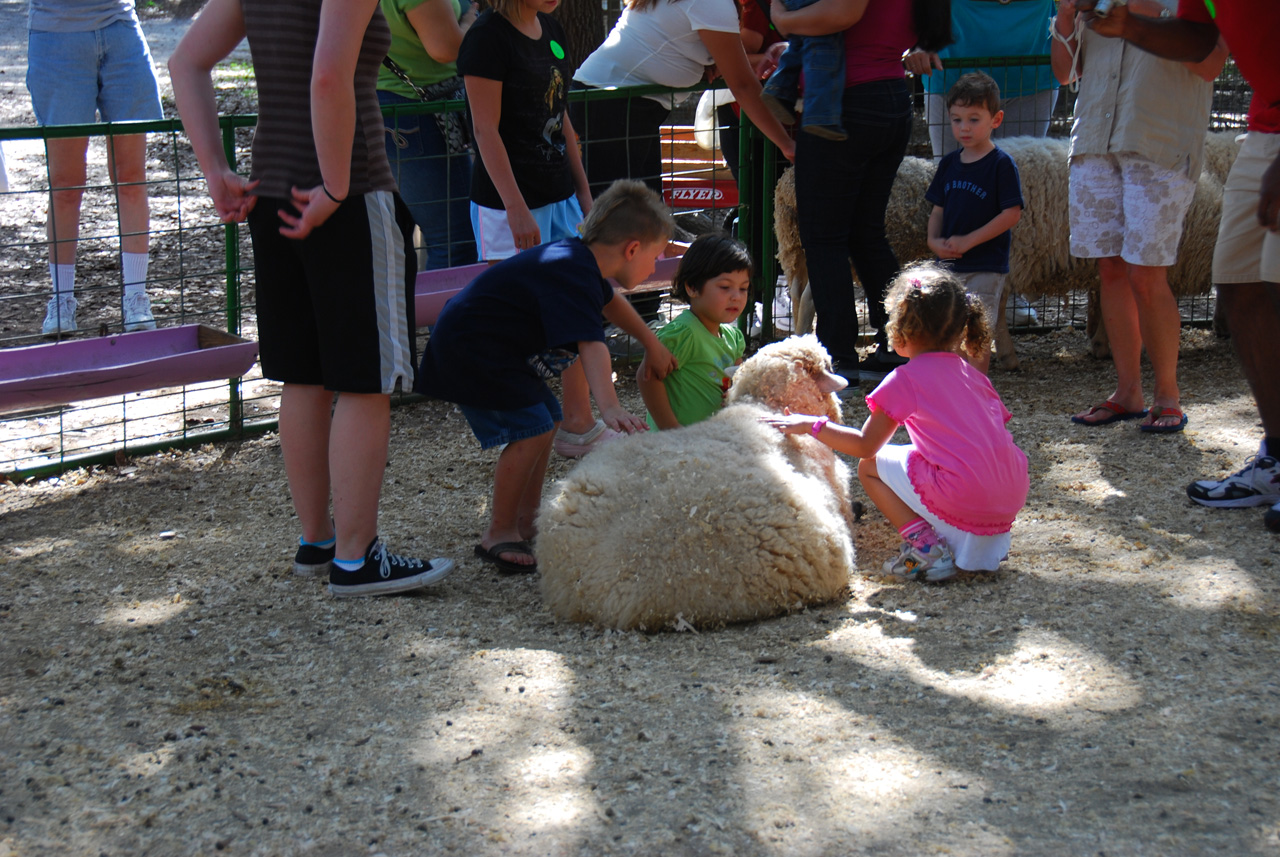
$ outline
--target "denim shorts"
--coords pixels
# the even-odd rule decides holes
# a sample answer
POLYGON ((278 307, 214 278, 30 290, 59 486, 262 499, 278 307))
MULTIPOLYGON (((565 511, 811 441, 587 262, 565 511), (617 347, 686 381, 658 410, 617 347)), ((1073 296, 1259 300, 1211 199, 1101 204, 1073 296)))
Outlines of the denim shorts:
POLYGON ((29 36, 29 62, 26 80, 38 124, 45 125, 84 124, 97 122, 96 113, 105 122, 163 119, 163 112, 152 57, 140 27, 131 21, 117 21, 100 30, 81 32, 58 32, 30 31, 29 36))
POLYGON ((523 408, 512 410, 493 410, 464 405, 458 406, 484 450, 497 446, 542 435, 553 430, 562 419, 562 411, 559 403, 549 388, 545 388, 542 402, 523 408))

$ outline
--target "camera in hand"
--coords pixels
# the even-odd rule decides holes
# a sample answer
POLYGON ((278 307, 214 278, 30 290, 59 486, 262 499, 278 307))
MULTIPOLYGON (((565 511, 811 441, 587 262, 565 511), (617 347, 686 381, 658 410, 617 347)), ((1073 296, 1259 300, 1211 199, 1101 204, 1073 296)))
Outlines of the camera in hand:
POLYGON ((1128 0, 1098 0, 1093 10, 1095 15, 1099 17, 1106 17, 1113 6, 1122 5, 1126 5, 1128 0))

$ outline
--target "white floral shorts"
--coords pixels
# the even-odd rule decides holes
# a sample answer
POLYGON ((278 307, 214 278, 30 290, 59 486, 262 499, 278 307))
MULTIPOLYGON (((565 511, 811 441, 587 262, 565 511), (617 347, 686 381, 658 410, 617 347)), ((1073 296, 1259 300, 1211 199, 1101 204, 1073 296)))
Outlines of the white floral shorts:
POLYGON ((1114 153, 1106 155, 1083 155, 1072 158, 1070 166, 1069 202, 1070 218, 1070 251, 1073 256, 1084 258, 1120 257, 1130 264, 1158 267, 1172 266, 1177 261, 1177 250, 1186 213, 1194 196, 1196 185, 1183 171, 1164 168, 1134 153, 1114 153))

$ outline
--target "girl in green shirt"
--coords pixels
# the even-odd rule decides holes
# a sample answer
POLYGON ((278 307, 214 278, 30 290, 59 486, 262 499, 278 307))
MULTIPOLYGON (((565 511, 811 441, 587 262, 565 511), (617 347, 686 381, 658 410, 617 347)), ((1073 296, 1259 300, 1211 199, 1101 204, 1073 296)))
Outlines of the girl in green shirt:
POLYGON ((745 339, 735 322, 749 301, 749 280, 752 263, 747 247, 724 232, 711 232, 699 236, 682 257, 673 283, 673 297, 690 303, 688 309, 658 332, 657 337, 677 359, 678 368, 661 381, 651 376, 646 362, 642 362, 637 379, 647 409, 649 426, 656 429, 672 429, 700 421, 718 412, 729 387, 733 367, 741 363, 745 348, 745 339))

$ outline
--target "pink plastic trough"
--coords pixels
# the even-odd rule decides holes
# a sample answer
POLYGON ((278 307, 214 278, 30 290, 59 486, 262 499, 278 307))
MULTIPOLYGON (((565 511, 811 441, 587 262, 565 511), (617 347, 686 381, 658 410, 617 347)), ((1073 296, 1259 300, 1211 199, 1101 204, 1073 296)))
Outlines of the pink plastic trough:
POLYGON ((240 376, 247 372, 257 358, 258 344, 204 325, 188 325, 119 335, 0 350, 0 411, 26 409, 240 376))
MULTIPOLYGON (((415 286, 415 302, 416 324, 420 327, 435 324, 446 302, 460 291, 477 276, 490 266, 484 263, 422 272, 417 275, 415 286)), ((654 274, 629 292, 634 293, 669 288, 679 262, 679 257, 658 260, 654 274)))

